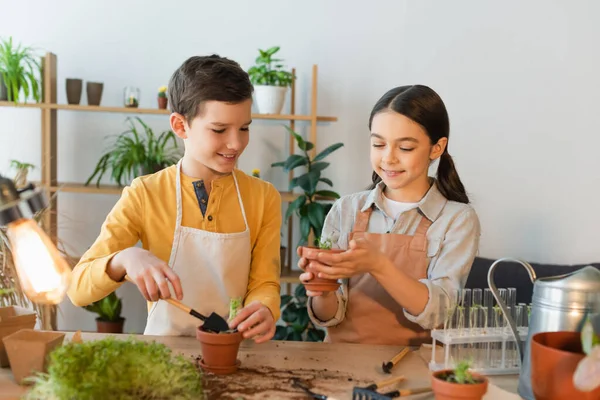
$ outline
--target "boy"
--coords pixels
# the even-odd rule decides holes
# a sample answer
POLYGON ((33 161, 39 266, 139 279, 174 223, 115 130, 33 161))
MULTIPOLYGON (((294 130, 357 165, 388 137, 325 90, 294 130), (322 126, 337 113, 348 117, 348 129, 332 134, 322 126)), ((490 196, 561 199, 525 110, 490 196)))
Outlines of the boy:
POLYGON ((185 153, 179 163, 154 174, 137 178, 127 187, 104 223, 99 237, 74 269, 73 281, 68 294, 74 305, 83 306, 103 298, 123 284, 125 275, 132 279, 149 303, 149 313, 144 334, 193 336, 199 321, 165 302, 157 300, 171 297, 170 283, 178 300, 205 315, 215 312, 224 317, 228 315, 230 298, 243 297, 245 306, 230 324, 258 343, 272 339, 280 311, 279 255, 281 216, 281 198, 279 192, 269 183, 247 175, 235 168, 236 162, 248 144, 253 88, 246 72, 234 61, 213 55, 204 57, 191 57, 176 70, 169 83, 170 123, 172 131, 185 142, 185 153), (144 248, 133 247, 140 239, 144 248))

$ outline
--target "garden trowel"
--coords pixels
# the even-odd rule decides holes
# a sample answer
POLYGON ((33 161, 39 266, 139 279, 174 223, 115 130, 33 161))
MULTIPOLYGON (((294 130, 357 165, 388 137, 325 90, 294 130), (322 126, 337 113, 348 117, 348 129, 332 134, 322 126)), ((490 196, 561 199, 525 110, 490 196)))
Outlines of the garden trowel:
MULTIPOLYGON (((169 299, 159 299, 165 301, 172 305, 189 314, 203 321, 204 323, 202 326, 204 330, 216 332, 228 331, 230 329, 228 324, 226 320, 222 317, 214 312, 213 312, 207 317, 203 315, 197 311, 183 304, 177 300, 171 298, 169 299)), ((132 283, 136 284, 126 274, 125 279, 132 283)))

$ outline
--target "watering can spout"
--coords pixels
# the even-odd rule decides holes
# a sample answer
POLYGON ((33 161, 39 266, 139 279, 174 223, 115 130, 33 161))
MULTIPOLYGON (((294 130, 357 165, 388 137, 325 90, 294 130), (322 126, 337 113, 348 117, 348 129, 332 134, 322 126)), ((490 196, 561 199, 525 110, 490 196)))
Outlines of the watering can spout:
POLYGON ((495 261, 491 266, 488 272, 488 284, 491 291, 506 319, 515 339, 517 346, 516 346, 520 361, 523 362, 523 344, 517 329, 516 321, 513 318, 506 305, 500 296, 499 292, 495 284, 494 275, 495 270, 498 265, 503 262, 514 262, 523 266, 528 272, 532 285, 536 280, 536 274, 532 266, 528 263, 524 261, 512 258, 502 258, 495 261))

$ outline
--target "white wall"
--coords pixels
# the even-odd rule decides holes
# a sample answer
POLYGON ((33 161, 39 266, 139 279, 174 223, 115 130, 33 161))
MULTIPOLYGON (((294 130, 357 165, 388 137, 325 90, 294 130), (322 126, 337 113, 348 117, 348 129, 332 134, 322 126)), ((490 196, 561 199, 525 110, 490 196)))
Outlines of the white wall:
MULTIPOLYGON (((342 195, 361 189, 369 182, 367 119, 372 105, 387 90, 398 85, 417 83, 428 84, 440 93, 450 112, 452 132, 449 148, 480 217, 483 229, 480 254, 487 257, 515 256, 537 262, 580 263, 600 260, 599 239, 600 213, 597 208, 600 192, 597 122, 600 61, 597 50, 600 28, 594 19, 600 12, 600 3, 592 1, 416 1, 380 0, 367 7, 366 2, 332 1, 283 2, 272 0, 221 2, 177 1, 177 8, 158 2, 113 0, 90 2, 64 0, 52 2, 0 0, 2 15, 0 37, 14 36, 18 41, 58 54, 59 102, 66 103, 64 79, 71 76, 105 83, 102 105, 119 105, 125 85, 140 86, 142 93, 141 107, 155 107, 155 89, 166 83, 174 69, 189 56, 214 52, 233 58, 248 68, 255 58, 257 49, 279 44, 288 65, 296 67, 299 77, 298 112, 308 112, 311 65, 319 64, 319 114, 338 116, 339 121, 319 127, 319 149, 340 140, 347 145, 331 158, 332 168, 327 172, 342 195)), ((59 180, 83 182, 92 170, 104 146, 103 137, 123 131, 125 115, 59 112, 59 180)), ((102 220, 116 199, 112 196, 63 194, 59 197, 61 237, 79 254, 94 240, 102 220)), ((0 171, 8 172, 8 159, 17 158, 40 165, 40 111, 2 108, 0 112, 0 171)), ((260 167, 264 176, 284 189, 285 176, 268 165, 284 158, 288 140, 278 124, 258 121, 253 126, 252 142, 240 165, 245 171, 260 167)), ((126 330, 142 330, 146 308, 139 294, 131 290, 119 290, 125 297, 126 330)), ((94 329, 93 315, 64 304, 60 327, 94 329)), ((168 129, 165 117, 147 115, 144 119, 157 129, 168 129)))

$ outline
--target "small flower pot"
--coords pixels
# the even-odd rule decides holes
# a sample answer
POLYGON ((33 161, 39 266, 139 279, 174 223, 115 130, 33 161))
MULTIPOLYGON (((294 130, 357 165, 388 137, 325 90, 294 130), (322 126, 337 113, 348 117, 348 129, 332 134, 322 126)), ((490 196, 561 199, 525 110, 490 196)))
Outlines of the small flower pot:
POLYGON ((303 246, 301 249, 301 257, 307 258, 309 262, 305 270, 312 273, 314 277, 310 281, 303 283, 306 289, 312 291, 323 292, 327 292, 336 291, 340 286, 339 280, 332 279, 318 278, 318 271, 315 270, 312 265, 311 258, 307 257, 308 251, 317 249, 321 252, 326 253, 341 253, 346 250, 340 249, 318 249, 318 247, 307 246, 303 246))
POLYGON ((100 106, 102 96, 103 88, 103 83, 91 82, 86 82, 86 89, 88 105, 96 106, 100 106))
POLYGON ((16 306, 6 307, 0 308, 0 367, 9 367, 9 361, 4 344, 2 339, 22 329, 31 329, 35 326, 37 317, 35 313, 28 309, 16 306))
POLYGON ((240 344, 243 339, 242 333, 237 331, 216 333, 204 331, 202 327, 198 327, 196 331, 196 338, 201 344, 202 357, 200 361, 200 367, 205 371, 220 375, 230 374, 236 372, 241 363, 237 358, 240 344))
POLYGON ((259 113, 264 114, 280 114, 283 107, 288 87, 261 85, 255 85, 254 88, 256 102, 259 113))
POLYGON ((23 329, 3 338, 3 340, 10 363, 10 365, 15 381, 20 385, 23 379, 33 375, 37 372, 47 372, 48 354, 54 349, 62 344, 65 336, 64 333, 49 331, 40 331, 29 329, 23 329))
POLYGON ((161 109, 166 109, 167 107, 168 101, 167 97, 158 97, 158 108, 161 109))
POLYGON ((96 319, 97 328, 97 332, 102 333, 123 333, 123 328, 125 320, 126 319, 122 318, 122 317, 115 321, 108 321, 97 318, 96 319))
POLYGON ((67 100, 68 104, 72 104, 77 105, 80 103, 82 91, 83 83, 82 79, 66 78, 66 88, 67 100))
POLYGON ((531 347, 531 377, 532 389, 536 399, 540 400, 571 399, 583 400, 600 399, 600 388, 589 392, 583 392, 576 389, 573 382, 573 377, 578 364, 585 356, 582 349, 580 332, 541 332, 532 336, 531 347))
POLYGON ((479 382, 474 384, 460 384, 451 382, 447 382, 444 378, 448 375, 452 373, 452 370, 442 370, 433 373, 431 379, 432 389, 436 400, 481 400, 486 393, 488 386, 488 379, 482 375, 476 374, 472 374, 473 378, 479 382))

